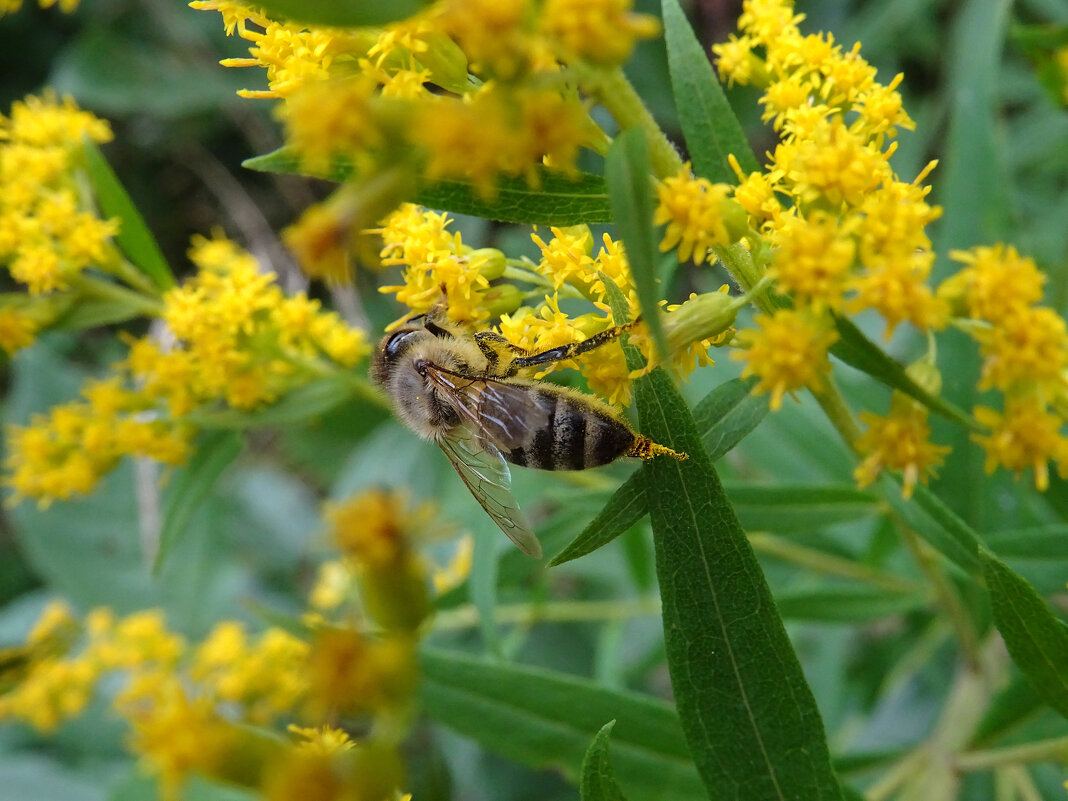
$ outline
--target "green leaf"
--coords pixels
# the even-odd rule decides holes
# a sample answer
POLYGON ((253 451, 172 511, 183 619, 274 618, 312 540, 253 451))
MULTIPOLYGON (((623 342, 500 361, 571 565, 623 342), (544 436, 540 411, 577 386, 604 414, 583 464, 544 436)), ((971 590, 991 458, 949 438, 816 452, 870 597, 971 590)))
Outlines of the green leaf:
POLYGON ((1008 684, 996 694, 975 730, 969 743, 971 749, 986 748, 994 744, 1002 737, 1014 731, 1043 708, 1042 700, 1035 691, 1030 682, 1021 675, 1014 672, 1008 684))
POLYGON ((271 406, 257 411, 244 411, 229 409, 198 411, 188 414, 184 419, 199 428, 218 430, 240 430, 265 427, 282 427, 301 423, 330 411, 353 398, 353 377, 344 375, 336 375, 310 381, 289 392, 271 406))
POLYGON ((591 740, 606 719, 614 719, 612 760, 617 778, 635 797, 679 801, 691 801, 704 796, 704 788, 693 767, 674 709, 662 700, 630 692, 610 690, 587 679, 426 648, 421 657, 423 677, 420 687, 420 705, 430 717, 481 744, 490 751, 533 768, 555 768, 576 785, 580 780, 579 769, 591 740))
MULTIPOLYGON (((733 379, 712 390, 695 408, 694 416, 711 459, 718 459, 734 447, 763 420, 768 411, 767 395, 754 396, 749 393, 754 382, 733 379)), ((639 474, 635 474, 620 486, 591 523, 563 550, 549 562, 549 566, 555 566, 587 554, 607 544, 639 521, 647 512, 643 482, 639 474)))
POLYGON ((851 485, 827 486, 772 485, 767 486, 741 484, 727 486, 727 494, 747 530, 764 530, 781 533, 811 530, 877 513, 878 498, 874 494, 860 490, 851 485))
POLYGON ((1046 560, 1068 560, 1068 525, 1060 524, 1053 524, 1044 526, 985 533, 984 539, 987 546, 1001 557, 1008 558, 1046 560))
MULTIPOLYGON (((412 199, 416 203, 432 208, 510 223, 545 225, 566 225, 603 223, 611 220, 611 211, 604 179, 591 173, 579 173, 574 179, 539 166, 537 188, 532 188, 524 178, 501 178, 495 196, 487 199, 470 182, 444 181, 420 187, 412 199)), ((271 153, 248 159, 242 163, 247 168, 264 172, 313 175, 303 169, 299 159, 289 148, 282 148, 271 153)), ((352 164, 338 160, 329 174, 313 176, 341 182, 353 176, 352 164)))
POLYGON ((216 431, 207 433, 198 440, 195 453, 189 463, 181 469, 171 485, 165 502, 158 551, 154 561, 153 572, 158 574, 162 568, 168 555, 185 531, 187 526, 203 500, 224 470, 237 458, 242 448, 242 439, 232 431, 216 431))
POLYGON ((732 449, 761 423, 769 411, 767 394, 754 395, 750 392, 758 379, 733 379, 718 386, 705 396, 693 410, 693 415, 704 445, 712 460, 716 461, 732 449))
POLYGON ((727 159, 728 154, 733 154, 745 172, 760 171, 760 166, 746 140, 742 128, 729 104, 704 50, 696 37, 677 0, 663 0, 662 9, 669 66, 673 93, 688 151, 696 174, 714 182, 736 183, 737 178, 727 159))
POLYGON ((979 554, 991 602, 994 622, 1002 636, 1011 657, 1043 701, 1064 717, 1068 717, 1068 672, 1064 669, 1068 662, 1068 630, 1053 614, 1048 606, 1031 585, 985 548, 979 554))
MULTIPOLYGON (((695 763, 711 796, 717 799, 842 799, 842 793, 832 768, 821 717, 754 554, 729 503, 685 403, 664 371, 657 369, 634 382, 635 399, 643 434, 691 457, 683 462, 660 456, 641 465, 649 503, 663 611, 666 652, 679 718, 695 763)), ((607 283, 609 301, 618 320, 627 307, 619 289, 607 283)), ((642 367, 640 355, 633 346, 624 345, 629 370, 642 367)))
POLYGON ((652 176, 644 132, 634 127, 617 135, 606 158, 606 178, 614 223, 622 237, 644 320, 651 332, 656 350, 665 359, 668 353, 667 339, 659 309, 660 293, 657 276, 660 257, 655 230, 652 223, 654 207, 652 176))
POLYGON ((82 298, 75 303, 50 326, 54 330, 81 330, 131 320, 144 314, 143 310, 128 303, 117 300, 82 298))
POLYGON ((257 4, 272 18, 279 18, 307 24, 340 27, 376 26, 407 19, 422 10, 430 0, 263 0, 257 4))
POLYGON ((832 354, 845 363, 885 384, 910 396, 931 410, 971 430, 980 432, 984 430, 974 419, 963 410, 951 403, 926 391, 910 378, 903 367, 867 338, 854 323, 847 318, 835 315, 835 322, 839 338, 830 349, 832 354))
POLYGON ((609 759, 609 735, 616 722, 612 720, 600 729, 586 753, 582 766, 580 785, 580 798, 584 801, 624 801, 624 797, 615 779, 609 759))
POLYGON ((899 478, 883 475, 877 483, 883 497, 890 505, 899 518, 943 555, 971 574, 977 574, 980 566, 978 553, 982 543, 979 535, 927 488, 920 484, 915 487, 911 501, 903 498, 899 478))
POLYGON ((88 173, 102 216, 120 218, 120 228, 116 241, 131 263, 150 279, 155 286, 163 291, 176 285, 174 276, 156 241, 130 197, 95 144, 86 137, 84 145, 88 173))
POLYGON ((836 623, 850 623, 865 622, 923 608, 928 602, 925 598, 912 594, 860 588, 849 589, 798 591, 776 593, 775 600, 783 619, 836 623))

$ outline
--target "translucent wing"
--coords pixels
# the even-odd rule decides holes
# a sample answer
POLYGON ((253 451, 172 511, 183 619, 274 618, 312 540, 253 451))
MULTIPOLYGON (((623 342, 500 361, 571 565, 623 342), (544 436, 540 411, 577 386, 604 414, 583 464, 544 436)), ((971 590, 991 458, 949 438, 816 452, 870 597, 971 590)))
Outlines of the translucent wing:
POLYGON ((465 484, 487 513, 520 550, 536 559, 542 556, 541 546, 526 520, 510 490, 510 472, 500 452, 486 441, 469 425, 461 425, 452 430, 448 435, 439 439, 438 443, 465 484))
POLYGON ((530 445, 536 433, 546 429, 550 423, 550 410, 543 405, 539 396, 530 385, 516 381, 504 381, 481 377, 466 376, 435 366, 427 366, 427 376, 440 392, 448 396, 459 414, 471 423, 483 441, 500 450, 509 451, 530 445))

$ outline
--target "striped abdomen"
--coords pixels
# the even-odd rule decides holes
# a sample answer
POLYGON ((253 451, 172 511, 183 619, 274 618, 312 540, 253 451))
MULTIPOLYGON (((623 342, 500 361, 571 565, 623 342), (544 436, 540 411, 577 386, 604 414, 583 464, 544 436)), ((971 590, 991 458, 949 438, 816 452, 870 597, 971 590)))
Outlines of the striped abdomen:
POLYGON ((584 469, 606 464, 625 454, 634 446, 637 436, 626 425, 609 414, 577 397, 542 388, 530 389, 539 405, 548 415, 548 425, 538 427, 529 443, 503 453, 508 461, 521 466, 550 470, 584 469))

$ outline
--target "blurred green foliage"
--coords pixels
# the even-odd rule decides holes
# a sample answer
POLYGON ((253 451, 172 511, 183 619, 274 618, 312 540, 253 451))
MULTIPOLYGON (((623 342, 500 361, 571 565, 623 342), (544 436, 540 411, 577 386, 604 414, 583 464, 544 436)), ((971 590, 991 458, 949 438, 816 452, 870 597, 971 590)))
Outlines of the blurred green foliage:
MULTIPOLYGON (((644 520, 594 554, 549 570, 513 550, 459 484, 441 453, 406 432, 375 405, 351 400, 304 424, 241 436, 244 449, 211 484, 186 497, 182 529, 158 576, 152 573, 137 535, 145 509, 133 466, 119 470, 85 501, 5 509, 0 524, 0 641, 19 641, 47 598, 59 593, 83 610, 102 603, 123 611, 160 605, 175 628, 195 638, 224 616, 261 622, 262 610, 296 615, 323 549, 319 502, 373 486, 403 487, 441 504, 441 519, 475 533, 479 554, 467 585, 440 597, 441 622, 429 644, 472 652, 473 672, 486 654, 576 676, 613 695, 589 730, 567 742, 565 777, 586 781, 581 760, 609 707, 636 692, 667 696, 664 644, 654 593, 653 547, 644 520)), ((851 458, 813 402, 805 399, 769 416, 717 465, 762 564, 823 718, 835 763, 844 781, 859 787, 929 732, 959 669, 950 629, 894 533, 884 504, 851 488, 851 458)), ((324 190, 309 180, 244 170, 240 162, 281 145, 267 101, 241 101, 234 90, 262 81, 258 73, 218 68, 218 59, 242 55, 240 40, 224 39, 216 16, 193 13, 178 1, 86 0, 73 17, 29 6, 0 22, 0 98, 4 104, 49 85, 114 123, 117 139, 104 151, 174 268, 182 271, 189 236, 219 226, 273 264, 285 283, 300 281, 274 234, 324 190)), ((884 81, 903 70, 902 93, 918 128, 902 136, 895 169, 906 180, 936 157, 935 200, 946 209, 934 232, 943 266, 947 250, 1006 238, 1037 259, 1049 275, 1048 299, 1063 314, 1068 308, 1068 117, 1038 80, 1035 66, 1017 46, 1029 28, 1068 21, 1068 8, 1054 0, 1018 3, 822 2, 802 3, 806 31, 829 30, 846 46, 858 39, 884 81)), ((472 708, 461 704, 465 680, 515 698, 557 697, 561 709, 580 701, 549 674, 466 674, 429 653, 426 709, 453 729, 429 722, 411 740, 415 799, 571 799, 576 790, 551 769, 532 772, 515 762, 553 764, 557 754, 524 747, 520 729, 562 738, 546 710, 497 708, 493 727, 470 727, 472 708), (509 727, 518 736, 500 748, 509 727)), ((979 453, 956 426, 937 424, 934 439, 956 446, 932 493, 1063 613, 1068 565, 1068 482, 1056 478, 1045 498, 1009 475, 985 476, 979 453)), ((124 753, 115 723, 101 704, 47 742, 25 729, 0 728, 0 798, 90 800, 152 797, 124 753)), ((73 396, 81 382, 119 355, 110 335, 51 335, 4 365, 4 421, 17 423, 73 396)), ((620 463, 581 477, 513 471, 515 493, 534 517, 548 554, 559 553, 594 517, 634 467, 620 463)), ((1012 681, 994 700, 973 744, 985 749, 1068 735, 1068 722, 1043 705, 1013 667, 1012 681)), ((641 45, 627 71, 666 130, 679 134, 662 40, 641 45)), ((951 338, 941 354, 947 400, 971 409, 978 366, 969 343, 951 338)), ((679 758, 663 753, 633 755, 622 711, 609 750, 620 781, 679 758)), ((739 10, 732 4, 696 3, 688 9, 703 46, 727 37, 739 10)), ((759 122, 752 89, 727 93, 757 155, 773 142, 759 122)), ((680 388, 691 406, 739 372, 725 357, 680 388)), ((375 333, 398 312, 363 275, 355 297, 375 333)), ((489 245, 516 242, 518 229, 460 217, 465 240, 489 245)), ((975 621, 988 626, 990 610, 978 583, 950 572, 975 621)), ((888 403, 886 388, 844 375, 845 395, 872 409, 888 403)), ((701 269, 678 273, 672 297, 716 286, 725 277, 701 269)), ((701 786, 681 767, 678 782, 653 783, 641 797, 684 798, 701 786)), ((1063 797, 1060 770, 1047 762, 1029 772, 1043 798, 1063 797)), ((987 776, 970 776, 961 798, 1000 799, 987 776)), ((196 783, 186 797, 211 801, 240 797, 226 788, 196 783)), ((660 705, 643 720, 636 706, 637 724, 673 726, 668 705, 660 705)), ((889 350, 906 362, 922 345, 900 334, 889 350)), ((180 470, 167 483, 163 501, 186 486, 180 470)), ((586 757, 594 776, 601 742, 586 757)))

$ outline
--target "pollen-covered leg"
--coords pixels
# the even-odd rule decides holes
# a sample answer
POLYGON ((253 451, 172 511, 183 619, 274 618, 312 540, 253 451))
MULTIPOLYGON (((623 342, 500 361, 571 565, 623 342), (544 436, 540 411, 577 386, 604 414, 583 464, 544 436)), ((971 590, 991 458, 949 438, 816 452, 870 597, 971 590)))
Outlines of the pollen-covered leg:
POLYGON ((644 459, 650 459, 656 456, 665 455, 679 461, 685 460, 689 458, 688 454, 677 452, 665 446, 656 443, 646 437, 641 435, 637 435, 634 442, 625 455, 644 459))

